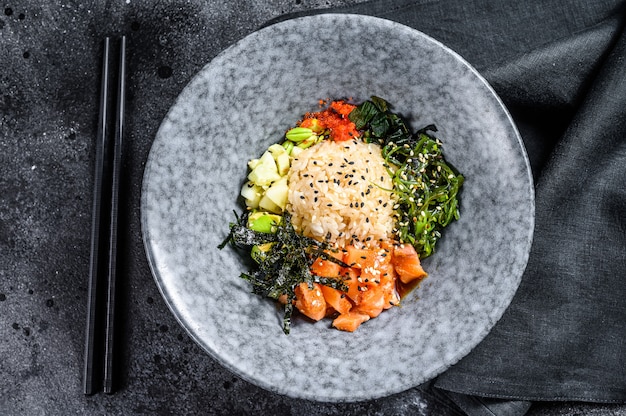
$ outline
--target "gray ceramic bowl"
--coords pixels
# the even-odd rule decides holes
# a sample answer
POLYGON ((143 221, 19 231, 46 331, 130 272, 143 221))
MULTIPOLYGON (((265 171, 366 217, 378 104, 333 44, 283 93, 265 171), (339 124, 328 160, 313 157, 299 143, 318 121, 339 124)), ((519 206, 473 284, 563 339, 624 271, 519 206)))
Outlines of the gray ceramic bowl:
POLYGON ((503 104, 480 75, 453 51, 422 33, 396 23, 366 16, 325 14, 286 21, 251 34, 216 57, 186 87, 159 128, 145 171, 142 200, 142 224, 146 252, 158 287, 178 321, 213 358, 243 378, 262 387, 288 396, 323 401, 355 401, 376 398, 405 390, 433 378, 466 355, 487 335, 509 304, 520 282, 532 239, 534 219, 534 197, 530 167, 520 138, 503 104), (313 324, 296 318, 289 337, 281 333, 282 312, 272 301, 251 294, 251 286, 238 275, 247 269, 243 259, 231 248, 217 250, 236 211, 241 211, 238 193, 246 175, 246 161, 259 155, 306 112, 316 109, 317 99, 349 97, 359 102, 373 95, 383 97, 408 119, 414 129, 436 123, 448 159, 467 177, 462 194, 461 219, 448 228, 435 254, 422 263, 430 274, 423 284, 404 300, 402 307, 392 309, 361 326, 354 334, 331 329, 328 321, 313 324))

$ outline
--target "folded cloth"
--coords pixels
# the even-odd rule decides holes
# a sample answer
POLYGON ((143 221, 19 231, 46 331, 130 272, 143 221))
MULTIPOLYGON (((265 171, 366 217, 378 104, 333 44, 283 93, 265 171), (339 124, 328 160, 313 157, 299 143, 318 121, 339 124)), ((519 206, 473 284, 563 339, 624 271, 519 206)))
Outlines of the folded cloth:
MULTIPOLYGON (((529 262, 516 296, 507 311, 488 336, 466 357, 428 385, 441 389, 468 414, 522 415, 527 411, 531 401, 558 400, 625 403, 626 399, 626 189, 626 35, 624 31, 626 4, 622 1, 599 0, 594 2, 545 0, 513 1, 491 0, 375 0, 351 6, 323 11, 368 14, 400 22, 428 34, 454 49, 482 73, 503 100, 518 126, 528 152, 536 184, 536 227, 529 262)), ((279 19, 296 17, 294 13, 279 19)))

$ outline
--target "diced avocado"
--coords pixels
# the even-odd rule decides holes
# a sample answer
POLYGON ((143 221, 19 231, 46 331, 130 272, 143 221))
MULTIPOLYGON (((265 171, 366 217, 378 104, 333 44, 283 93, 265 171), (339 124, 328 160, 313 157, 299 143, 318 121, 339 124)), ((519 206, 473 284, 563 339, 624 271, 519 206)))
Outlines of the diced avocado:
POLYGON ((282 218, 281 216, 264 212, 256 212, 249 215, 248 220, 248 228, 249 228, 255 231, 267 233, 276 233, 276 226, 281 222, 282 218))
POLYGON ((285 209, 287 202, 289 189, 288 184, 287 177, 282 177, 277 181, 272 184, 265 192, 265 197, 269 198, 273 203, 281 209, 281 211, 285 209))
POLYGON ((267 243, 260 245, 254 245, 252 248, 251 252, 251 256, 257 263, 261 263, 266 257, 273 244, 273 243, 269 242, 271 243, 267 243))
POLYGON ((250 181, 243 185, 240 194, 245 200, 246 206, 253 208, 257 208, 260 201, 263 195, 263 189, 250 181))

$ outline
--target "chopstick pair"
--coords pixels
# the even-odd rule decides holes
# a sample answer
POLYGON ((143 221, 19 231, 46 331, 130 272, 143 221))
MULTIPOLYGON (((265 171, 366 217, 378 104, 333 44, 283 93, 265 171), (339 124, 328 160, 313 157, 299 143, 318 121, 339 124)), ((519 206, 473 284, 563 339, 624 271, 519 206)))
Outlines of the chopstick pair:
POLYGON ((124 126, 126 61, 126 39, 123 35, 119 41, 119 53, 116 70, 112 42, 109 36, 104 40, 98 126, 96 141, 96 153, 92 215, 90 266, 89 277, 84 366, 84 393, 88 395, 96 393, 100 389, 106 393, 113 393, 115 313, 115 296, 116 292, 118 215, 120 180, 124 126))

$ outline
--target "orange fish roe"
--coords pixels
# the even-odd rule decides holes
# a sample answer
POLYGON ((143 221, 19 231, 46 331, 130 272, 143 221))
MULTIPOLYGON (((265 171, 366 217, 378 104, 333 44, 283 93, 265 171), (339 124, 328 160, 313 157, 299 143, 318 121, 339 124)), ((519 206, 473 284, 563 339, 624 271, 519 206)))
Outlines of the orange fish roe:
POLYGON ((330 130, 330 138, 337 142, 344 141, 359 137, 359 133, 356 128, 353 122, 349 120, 348 115, 356 106, 341 100, 331 102, 328 108, 319 112, 309 113, 305 115, 299 126, 309 128, 318 133, 326 129, 330 130))

